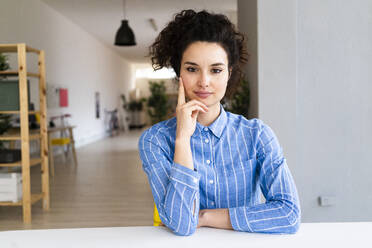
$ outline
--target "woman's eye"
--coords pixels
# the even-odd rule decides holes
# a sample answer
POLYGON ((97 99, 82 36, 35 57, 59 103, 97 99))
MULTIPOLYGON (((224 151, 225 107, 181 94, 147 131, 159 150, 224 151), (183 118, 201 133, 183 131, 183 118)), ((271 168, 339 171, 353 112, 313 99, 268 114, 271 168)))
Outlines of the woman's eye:
POLYGON ((212 69, 213 74, 214 73, 219 73, 223 71, 220 69, 212 69))
POLYGON ((196 68, 190 67, 186 68, 186 70, 190 72, 195 72, 196 70, 196 68))

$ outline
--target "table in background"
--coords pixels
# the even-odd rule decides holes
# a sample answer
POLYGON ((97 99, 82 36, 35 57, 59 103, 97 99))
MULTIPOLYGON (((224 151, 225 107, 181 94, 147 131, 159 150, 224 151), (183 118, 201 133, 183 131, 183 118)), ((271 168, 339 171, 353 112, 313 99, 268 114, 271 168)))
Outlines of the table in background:
POLYGON ((352 222, 348 223, 303 223, 298 233, 289 235, 259 234, 209 228, 199 228, 192 236, 177 236, 165 227, 151 227, 147 226, 139 227, 86 228, 64 229, 29 230, 0 232, 0 248, 45 248, 49 247, 58 248, 87 248, 134 247, 132 248, 145 247, 153 248, 160 247, 165 248, 169 247, 174 248, 193 247, 233 248, 238 247, 253 248, 257 247, 294 248, 306 248, 327 247, 346 248, 372 247, 372 222, 352 222))

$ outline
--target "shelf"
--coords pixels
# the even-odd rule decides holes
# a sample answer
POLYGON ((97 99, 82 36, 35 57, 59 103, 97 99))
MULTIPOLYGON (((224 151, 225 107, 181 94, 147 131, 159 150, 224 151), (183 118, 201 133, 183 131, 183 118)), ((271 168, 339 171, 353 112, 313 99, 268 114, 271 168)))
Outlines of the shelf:
MULTIPOLYGON (((20 111, 0 111, 0 114, 20 114, 20 111)), ((40 114, 40 111, 28 111, 29 114, 40 114)))
MULTIPOLYGON (((2 53, 17 52, 17 45, 19 44, 0 44, 0 52, 2 53)), ((32 52, 38 54, 40 54, 40 50, 38 50, 28 46, 26 46, 26 52, 32 52)))
MULTIPOLYGON (((22 200, 21 200, 17 202, 0 202, 0 206, 22 206, 23 204, 22 200)), ((31 204, 33 204, 37 202, 43 198, 43 194, 41 193, 37 194, 31 194, 31 204)))
MULTIPOLYGON (((19 132, 16 132, 12 133, 6 133, 2 135, 0 135, 0 140, 7 141, 17 140, 21 140, 21 134, 19 132)), ((29 139, 32 140, 39 139, 41 138, 40 131, 41 130, 36 130, 38 131, 30 131, 29 135, 29 139)))
POLYGON ((9 141, 11 146, 14 140, 20 140, 23 158, 23 162, 18 160, 16 163, 1 163, 0 167, 6 167, 17 168, 21 167, 23 186, 22 190, 23 194, 23 200, 15 203, 11 202, 0 202, 0 206, 21 206, 23 209, 23 223, 31 223, 31 205, 43 198, 42 208, 49 211, 50 205, 49 170, 48 164, 48 145, 47 126, 46 117, 47 115, 46 96, 45 61, 45 54, 43 50, 38 50, 28 46, 24 43, 17 43, 15 44, 0 44, 0 53, 16 53, 14 57, 18 58, 18 66, 12 70, 0 71, 0 79, 7 77, 18 80, 19 96, 19 110, 0 111, 0 114, 16 114, 27 117, 28 114, 40 114, 40 128, 30 130, 27 121, 21 121, 18 127, 11 128, 4 134, 0 135, 0 141, 9 141), (27 100, 28 98, 28 87, 30 83, 23 83, 30 77, 34 77, 38 82, 39 96, 40 106, 39 110, 35 110, 29 111, 27 100), (41 163, 41 194, 31 194, 31 188, 30 167, 41 163), (29 52, 37 54, 37 61, 38 69, 37 73, 27 72, 27 58, 29 52), (30 157, 30 140, 39 140, 41 153, 39 158, 34 158, 30 157))
MULTIPOLYGON (((0 71, 0 75, 7 76, 18 76, 19 72, 17 71, 0 71)), ((27 72, 27 76, 31 77, 40 78, 40 74, 36 73, 27 72)), ((1 83, 1 79, 0 81, 1 83)))
MULTIPOLYGON (((0 167, 13 167, 22 166, 22 162, 20 161, 13 163, 0 163, 0 167)), ((34 166, 41 163, 42 161, 42 159, 40 158, 31 158, 30 161, 30 166, 34 166)))

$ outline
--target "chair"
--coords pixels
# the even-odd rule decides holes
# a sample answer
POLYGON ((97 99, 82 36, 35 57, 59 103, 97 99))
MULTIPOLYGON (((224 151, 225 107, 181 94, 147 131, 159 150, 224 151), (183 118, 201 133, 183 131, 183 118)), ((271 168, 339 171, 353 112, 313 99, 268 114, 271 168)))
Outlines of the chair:
POLYGON ((61 127, 55 129, 61 133, 61 137, 57 138, 51 138, 50 136, 53 131, 53 128, 48 131, 49 133, 48 137, 49 143, 50 164, 52 177, 53 175, 54 177, 54 167, 53 150, 53 146, 63 146, 63 147, 67 146, 67 148, 64 152, 65 158, 66 158, 71 147, 75 166, 77 166, 77 158, 75 148, 75 144, 73 136, 73 130, 72 132, 73 127, 68 125, 65 121, 65 118, 72 116, 68 114, 64 114, 66 115, 56 116, 51 118, 51 122, 56 119, 61 119, 61 127), (69 132, 66 134, 67 130, 69 132))
MULTIPOLYGON (((56 146, 71 146, 71 148, 73 156, 75 166, 77 166, 77 159, 74 142, 72 131, 72 127, 69 127, 68 129, 69 133, 69 137, 55 138, 51 139, 50 142, 49 152, 50 156, 50 161, 51 173, 53 177, 54 175, 54 166, 53 151, 53 147, 56 146)), ((68 153, 69 147, 64 153, 66 158, 68 153)))
POLYGON ((154 202, 153 220, 153 226, 164 226, 164 225, 161 221, 157 208, 154 202))

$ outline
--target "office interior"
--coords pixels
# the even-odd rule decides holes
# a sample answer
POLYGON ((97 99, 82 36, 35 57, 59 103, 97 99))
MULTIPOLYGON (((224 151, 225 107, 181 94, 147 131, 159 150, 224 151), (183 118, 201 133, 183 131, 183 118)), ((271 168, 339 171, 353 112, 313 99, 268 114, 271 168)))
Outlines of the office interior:
MULTIPOLYGON (((244 71, 251 90, 248 118, 260 118, 272 128, 280 141, 299 193, 303 223, 328 222, 361 222, 372 221, 372 197, 370 191, 372 187, 370 154, 372 147, 372 101, 371 94, 372 62, 371 3, 367 1, 326 1, 288 0, 283 1, 233 0, 194 0, 188 1, 160 0, 156 1, 136 0, 88 1, 60 0, 1 0, 0 5, 0 44, 24 44, 45 53, 45 80, 46 122, 49 129, 52 121, 55 127, 72 127, 73 143, 58 145, 71 138, 68 128, 49 134, 56 143, 49 145, 54 167, 48 165, 50 206, 46 211, 41 199, 31 206, 32 220, 25 222, 23 206, 0 205, 0 230, 46 229, 63 228, 143 226, 153 225, 153 200, 151 191, 138 154, 137 144, 141 133, 151 125, 145 101, 139 110, 129 108, 128 103, 137 103, 151 96, 148 82, 164 82, 170 103, 174 107, 177 90, 174 72, 169 69, 153 72, 148 54, 148 48, 162 29, 176 13, 183 9, 207 10, 225 14, 247 38, 246 42, 250 57, 244 71), (114 45, 115 35, 123 19, 127 19, 135 35, 137 45, 124 47, 114 45)), ((38 164, 30 167, 31 192, 42 192, 42 164, 38 164)), ((27 94, 36 111, 42 107, 37 79, 30 77, 27 94)), ((39 71, 38 54, 27 54, 27 71, 34 72, 39 71)), ((13 53, 4 53, 8 58, 10 68, 17 69, 18 57, 13 53)), ((40 145, 37 140, 30 140, 30 155, 40 153, 40 145)), ((0 167, 2 173, 21 173, 18 165, 11 169, 0 167)), ((0 74, 3 80, 16 80, 10 75, 0 74)), ((11 145, 19 149, 22 143, 18 140, 11 145)), ((171 110, 166 118, 173 117, 171 110)))

